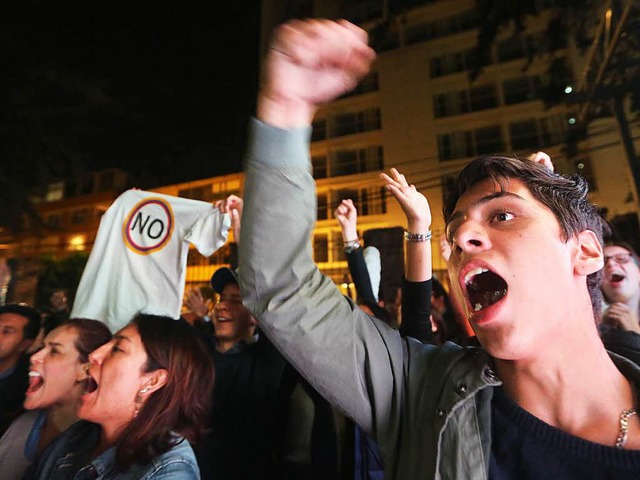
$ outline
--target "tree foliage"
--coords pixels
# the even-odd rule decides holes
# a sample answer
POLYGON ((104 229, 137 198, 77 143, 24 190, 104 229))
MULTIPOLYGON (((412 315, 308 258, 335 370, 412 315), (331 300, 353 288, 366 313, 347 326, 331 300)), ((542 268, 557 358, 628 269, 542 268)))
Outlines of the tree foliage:
MULTIPOLYGON (((593 106, 594 116, 609 115, 609 102, 614 95, 629 95, 632 109, 637 115, 640 110, 640 7, 637 1, 632 0, 604 2, 596 0, 564 0, 555 2, 551 10, 552 17, 545 31, 545 41, 538 52, 534 52, 532 56, 539 54, 553 54, 565 45, 567 36, 571 37, 579 52, 586 54, 593 43, 598 31, 598 27, 607 9, 611 7, 611 18, 614 26, 625 8, 630 5, 631 11, 622 34, 614 52, 610 59, 603 77, 589 98, 593 106)), ((527 17, 539 15, 549 2, 534 0, 521 0, 516 2, 508 0, 477 0, 476 5, 483 20, 479 31, 475 57, 476 63, 470 74, 472 81, 480 75, 482 71, 492 60, 491 53, 499 32, 511 29, 512 35, 516 36, 525 30, 527 17)), ((550 83, 543 99, 549 106, 566 101, 577 101, 562 94, 570 68, 564 60, 559 57, 550 62, 549 71, 550 83)), ((596 71, 592 68, 586 72, 587 83, 595 81, 596 71)), ((578 98, 582 102, 588 98, 578 98)), ((600 66, 595 62, 594 67, 600 66)), ((612 29, 610 36, 614 34, 612 29)))
POLYGON ((60 259, 53 257, 44 257, 41 261, 41 271, 39 276, 38 287, 36 295, 36 305, 47 305, 50 294, 54 291, 60 289, 68 290, 69 305, 73 303, 78 285, 88 258, 88 254, 82 252, 78 252, 60 259))
POLYGON ((82 174, 87 152, 80 139, 95 132, 96 122, 117 112, 118 104, 109 95, 106 88, 99 80, 86 77, 68 66, 53 59, 41 62, 27 61, 32 52, 24 37, 6 31, 0 37, 0 53, 9 59, 0 78, 0 102, 3 106, 0 115, 0 226, 13 233, 19 233, 28 225, 32 228, 43 227, 42 222, 31 200, 33 196, 45 193, 46 186, 51 182, 82 174))

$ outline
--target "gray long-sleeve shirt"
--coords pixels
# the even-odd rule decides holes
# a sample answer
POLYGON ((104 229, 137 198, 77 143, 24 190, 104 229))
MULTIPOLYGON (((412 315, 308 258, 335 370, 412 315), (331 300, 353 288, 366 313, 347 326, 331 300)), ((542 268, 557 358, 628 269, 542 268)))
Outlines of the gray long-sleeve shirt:
MULTIPOLYGON (((313 262, 310 238, 315 224, 316 198, 309 158, 309 129, 283 130, 253 120, 245 168, 246 175, 242 241, 240 247, 240 281, 245 303, 259 321, 262 329, 295 367, 331 402, 377 439, 385 460, 385 479, 487 479, 491 440, 491 402, 493 386, 501 384, 489 366, 489 357, 482 349, 463 348, 448 343, 439 348, 401 337, 397 331, 370 317, 341 295, 330 279, 321 274, 313 262)), ((619 357, 615 362, 626 376, 640 385, 640 369, 619 357)))

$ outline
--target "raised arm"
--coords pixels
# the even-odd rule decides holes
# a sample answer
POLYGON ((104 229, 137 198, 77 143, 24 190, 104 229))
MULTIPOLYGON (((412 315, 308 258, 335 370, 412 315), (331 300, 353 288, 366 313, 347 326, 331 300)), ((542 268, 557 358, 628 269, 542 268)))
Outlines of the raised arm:
POLYGON ((330 279, 321 274, 313 262, 310 238, 315 225, 316 197, 309 156, 310 125, 313 113, 319 105, 351 89, 367 71, 374 57, 363 31, 350 24, 315 20, 307 22, 295 22, 279 29, 267 56, 263 84, 258 103, 258 121, 252 123, 245 167, 246 173, 239 274, 244 302, 258 320, 262 330, 293 365, 322 395, 361 425, 365 430, 391 438, 398 433, 403 382, 403 343, 397 332, 381 322, 373 320, 342 295, 330 279))
POLYGON ((387 190, 391 192, 401 207, 407 219, 407 232, 405 236, 405 246, 406 250, 405 269, 402 291, 402 321, 400 327, 400 331, 403 336, 409 336, 417 339, 424 343, 431 343, 434 337, 431 327, 431 287, 432 269, 431 234, 430 230, 431 220, 431 214, 428 201, 413 185, 408 183, 404 175, 392 167, 390 176, 382 172, 381 177, 385 182, 387 190))
POLYGON ((233 232, 235 244, 240 242, 241 228, 241 219, 243 207, 243 199, 235 195, 230 195, 223 200, 219 200, 214 203, 214 206, 219 209, 223 213, 229 213, 232 222, 231 227, 233 232))
MULTIPOLYGON (((372 307, 377 303, 371 283, 371 279, 367 269, 362 246, 357 231, 357 210, 351 199, 344 199, 336 209, 334 214, 341 228, 344 246, 350 271, 356 290, 362 301, 366 305, 373 311, 372 307)), ((380 317, 375 311, 374 315, 380 317)))
POLYGON ((407 230, 405 235, 406 245, 405 277, 409 282, 421 282, 431 279, 432 273, 431 230, 431 214, 429 204, 425 196, 418 192, 414 184, 409 185, 404 175, 395 168, 391 168, 391 176, 381 172, 381 177, 386 183, 386 187, 394 196, 400 205, 407 219, 407 230))

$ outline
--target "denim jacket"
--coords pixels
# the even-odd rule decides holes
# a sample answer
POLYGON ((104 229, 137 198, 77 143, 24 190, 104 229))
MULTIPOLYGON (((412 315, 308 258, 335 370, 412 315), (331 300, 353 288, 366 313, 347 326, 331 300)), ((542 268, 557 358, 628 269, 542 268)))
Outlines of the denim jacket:
MULTIPOLYGON (((441 348, 423 344, 413 339, 401 337, 398 331, 369 316, 340 294, 331 280, 323 275, 314 264, 310 239, 315 223, 316 197, 309 159, 310 128, 281 130, 254 120, 251 126, 248 151, 244 168, 246 175, 239 276, 244 302, 260 322, 260 327, 284 355, 328 401, 337 406, 377 440, 383 455, 387 480, 420 478, 481 480, 487 478, 491 448, 491 401, 494 387, 501 384, 491 367, 491 358, 482 349, 445 343, 441 348)), ((614 357, 618 367, 626 377, 640 385, 640 369, 625 359, 614 357)))
POLYGON ((55 480, 162 480, 166 479, 185 480, 198 480, 200 476, 195 456, 189 443, 184 439, 168 451, 159 455, 146 464, 134 464, 126 473, 120 473, 115 470, 115 448, 111 448, 91 461, 90 455, 100 439, 100 426, 88 422, 82 421, 75 424, 57 438, 52 444, 48 446, 35 464, 35 468, 27 473, 24 479, 55 480))

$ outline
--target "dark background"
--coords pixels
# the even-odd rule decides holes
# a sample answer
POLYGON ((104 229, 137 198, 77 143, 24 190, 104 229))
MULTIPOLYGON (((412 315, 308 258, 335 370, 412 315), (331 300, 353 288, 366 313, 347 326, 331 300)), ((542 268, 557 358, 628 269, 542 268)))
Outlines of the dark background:
POLYGON ((236 0, 232 2, 176 2, 168 3, 76 2, 35 1, 0 7, 0 160, 11 173, 32 175, 35 184, 39 182, 38 175, 63 176, 72 171, 89 171, 118 166, 131 174, 135 185, 144 188, 239 171, 248 117, 254 112, 258 72, 259 1, 236 0), (38 163, 48 165, 44 171, 38 163))

